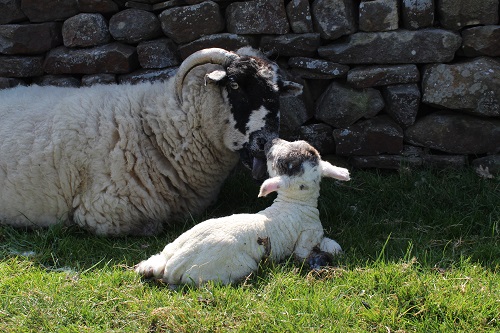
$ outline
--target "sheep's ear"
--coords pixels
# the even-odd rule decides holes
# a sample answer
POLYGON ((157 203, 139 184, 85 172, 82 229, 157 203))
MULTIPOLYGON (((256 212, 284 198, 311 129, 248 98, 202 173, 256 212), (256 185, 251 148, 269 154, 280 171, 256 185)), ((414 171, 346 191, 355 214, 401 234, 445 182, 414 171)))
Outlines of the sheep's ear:
POLYGON ((327 177, 334 178, 340 180, 346 181, 350 180, 350 177, 348 169, 337 167, 328 162, 324 161, 320 161, 320 166, 322 174, 322 177, 327 177))
POLYGON ((219 82, 223 80, 226 76, 227 74, 225 71, 221 70, 215 70, 211 72, 206 74, 205 77, 205 85, 212 82, 219 82))
POLYGON ((278 190, 282 184, 281 177, 277 176, 277 177, 270 178, 264 181, 262 185, 261 186, 260 191, 258 197, 264 197, 268 195, 268 194, 278 190))
POLYGON ((303 90, 303 86, 300 84, 290 81, 283 81, 283 87, 280 88, 280 96, 283 97, 294 97, 299 95, 302 94, 303 90))

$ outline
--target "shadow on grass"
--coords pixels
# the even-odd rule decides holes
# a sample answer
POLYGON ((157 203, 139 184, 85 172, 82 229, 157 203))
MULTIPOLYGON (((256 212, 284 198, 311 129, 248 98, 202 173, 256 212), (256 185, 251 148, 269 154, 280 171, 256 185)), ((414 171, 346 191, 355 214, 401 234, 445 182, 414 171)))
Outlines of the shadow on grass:
MULTIPOLYGON (((345 254, 337 259, 338 266, 354 267, 379 261, 396 262, 414 258, 425 268, 448 269, 465 258, 494 271, 500 267, 500 186, 497 179, 481 179, 471 171, 459 171, 407 170, 403 169, 398 172, 364 171, 353 171, 350 183, 344 183, 327 179, 323 181, 319 206, 321 219, 327 236, 337 240, 343 247, 345 254)), ((218 200, 203 216, 186 220, 184 224, 155 237, 145 238, 133 237, 113 238, 97 237, 75 227, 55 226, 48 229, 26 231, 0 226, 0 260, 18 256, 26 257, 49 270, 68 268, 79 272, 102 268, 108 265, 129 267, 162 250, 167 243, 199 221, 209 218, 238 213, 259 211, 272 203, 273 198, 257 198, 258 187, 246 172, 236 171, 228 180, 222 190, 218 200)))

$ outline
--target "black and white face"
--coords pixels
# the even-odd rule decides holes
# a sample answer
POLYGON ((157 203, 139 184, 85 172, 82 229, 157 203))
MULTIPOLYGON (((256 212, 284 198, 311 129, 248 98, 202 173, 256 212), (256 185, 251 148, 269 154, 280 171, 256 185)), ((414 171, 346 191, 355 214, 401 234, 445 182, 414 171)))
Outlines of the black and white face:
POLYGON ((241 159, 244 165, 252 169, 253 177, 260 180, 266 175, 264 145, 278 137, 280 119, 280 95, 293 96, 301 93, 302 87, 298 84, 282 80, 279 75, 277 65, 257 57, 244 56, 230 64, 226 71, 226 78, 219 83, 225 86, 229 103, 232 107, 229 122, 230 129, 225 138, 226 145, 232 150, 240 152, 241 159))
POLYGON ((267 166, 270 177, 278 176, 299 177, 303 175, 305 166, 316 167, 319 165, 321 159, 318 151, 305 141, 298 141, 290 142, 280 139, 275 139, 266 145, 267 166))
POLYGON ((275 191, 286 191, 286 196, 295 200, 307 201, 311 200, 316 200, 319 195, 319 184, 322 177, 327 177, 345 181, 350 179, 349 171, 345 168, 337 167, 326 161, 321 160, 319 152, 307 142, 302 140, 291 142, 277 138, 265 144, 265 149, 267 161, 267 168, 270 178, 264 181, 259 192, 259 197, 264 196, 275 191))

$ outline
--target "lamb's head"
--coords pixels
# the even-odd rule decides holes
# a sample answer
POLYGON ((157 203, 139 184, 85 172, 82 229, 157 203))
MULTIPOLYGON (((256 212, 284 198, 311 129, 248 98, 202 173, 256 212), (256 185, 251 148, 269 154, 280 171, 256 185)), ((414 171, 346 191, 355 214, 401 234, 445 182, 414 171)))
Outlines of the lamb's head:
POLYGON ((216 84, 220 89, 220 96, 231 111, 226 120, 228 125, 226 133, 220 133, 224 140, 225 146, 231 150, 240 153, 243 164, 252 169, 254 178, 262 178, 265 174, 265 156, 264 147, 266 143, 278 137, 279 123, 280 96, 296 96, 302 92, 302 86, 293 82, 283 80, 278 71, 278 66, 267 59, 257 51, 250 48, 243 48, 234 53, 221 49, 213 48, 199 51, 193 54, 183 62, 176 76, 176 86, 178 101, 182 103, 182 89, 183 81, 188 72, 195 66, 211 62, 222 66, 218 69, 206 74, 205 79, 205 84, 216 84))
POLYGON ((273 191, 286 192, 286 196, 299 200, 306 199, 316 200, 319 193, 319 188, 321 177, 328 177, 346 181, 350 179, 348 169, 337 167, 326 161, 322 160, 318 151, 308 143, 302 140, 298 141, 290 142, 280 139, 274 139, 271 143, 266 145, 267 164, 268 172, 272 178, 267 179, 262 185, 260 191, 259 196, 265 196, 273 191))

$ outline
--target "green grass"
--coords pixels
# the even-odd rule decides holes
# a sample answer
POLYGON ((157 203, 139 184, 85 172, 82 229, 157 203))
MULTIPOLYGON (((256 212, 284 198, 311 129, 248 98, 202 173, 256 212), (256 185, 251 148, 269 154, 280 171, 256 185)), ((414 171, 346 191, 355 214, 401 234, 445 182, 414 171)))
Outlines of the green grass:
POLYGON ((237 286, 207 285, 198 289, 187 287, 174 291, 163 285, 141 280, 129 267, 157 252, 170 240, 197 222, 209 217, 241 212, 255 212, 271 203, 273 198, 257 199, 257 187, 246 174, 236 173, 229 179, 216 204, 201 217, 193 219, 155 238, 126 238, 116 239, 96 237, 75 228, 56 227, 28 232, 5 227, 0 228, 0 332, 500 332, 500 182, 496 179, 481 179, 471 171, 402 170, 398 172, 353 171, 351 183, 324 180, 319 205, 323 224, 328 235, 344 246, 345 254, 336 258, 333 267, 315 273, 291 261, 267 266, 237 286))

